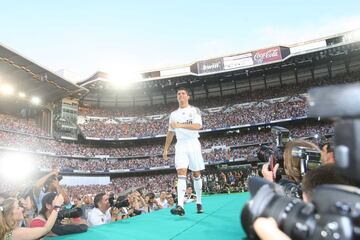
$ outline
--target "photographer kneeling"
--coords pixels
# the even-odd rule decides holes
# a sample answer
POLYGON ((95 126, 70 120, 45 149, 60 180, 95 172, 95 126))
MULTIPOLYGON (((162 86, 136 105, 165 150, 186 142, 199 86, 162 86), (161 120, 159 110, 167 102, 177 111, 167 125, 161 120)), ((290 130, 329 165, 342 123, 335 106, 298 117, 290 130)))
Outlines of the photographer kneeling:
MULTIPOLYGON (((284 163, 284 171, 285 173, 277 183, 283 187, 286 196, 291 197, 301 198, 302 194, 300 185, 302 177, 307 171, 307 163, 304 167, 304 159, 303 159, 295 154, 296 150, 300 148, 304 148, 312 150, 315 152, 320 152, 320 149, 313 143, 301 140, 294 140, 296 141, 291 141, 286 144, 283 155, 284 163)), ((278 162, 271 171, 269 168, 269 163, 263 165, 262 170, 263 177, 267 180, 273 182, 275 181, 277 173, 279 166, 278 162)))
POLYGON ((43 227, 50 216, 53 210, 57 210, 58 214, 56 221, 50 232, 47 233, 47 236, 67 235, 68 234, 79 233, 87 231, 87 226, 84 221, 77 222, 73 222, 69 219, 79 217, 83 214, 80 208, 76 208, 65 210, 66 209, 61 210, 61 205, 57 205, 55 198, 56 198, 57 194, 52 192, 45 195, 42 200, 42 207, 37 217, 33 219, 29 226, 32 228, 43 227))

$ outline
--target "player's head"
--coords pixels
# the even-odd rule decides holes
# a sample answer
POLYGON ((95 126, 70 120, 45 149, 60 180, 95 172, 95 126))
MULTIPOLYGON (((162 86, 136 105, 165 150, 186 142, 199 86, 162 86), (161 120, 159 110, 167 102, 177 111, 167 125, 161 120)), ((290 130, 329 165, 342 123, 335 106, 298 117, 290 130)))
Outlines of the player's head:
POLYGON ((177 99, 180 104, 183 103, 188 103, 188 102, 190 98, 189 91, 185 88, 181 87, 177 89, 177 99))

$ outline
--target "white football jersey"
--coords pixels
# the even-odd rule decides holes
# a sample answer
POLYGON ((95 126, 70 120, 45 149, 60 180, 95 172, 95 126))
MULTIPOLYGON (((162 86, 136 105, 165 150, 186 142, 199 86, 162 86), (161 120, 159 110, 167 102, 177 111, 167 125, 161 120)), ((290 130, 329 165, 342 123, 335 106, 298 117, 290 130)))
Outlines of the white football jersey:
POLYGON ((175 122, 183 124, 194 124, 196 123, 202 125, 201 113, 199 109, 193 106, 189 105, 188 107, 184 108, 179 108, 171 113, 169 120, 169 127, 168 131, 174 131, 176 135, 177 140, 181 140, 194 139, 199 138, 199 135, 198 130, 193 130, 182 128, 174 128, 176 129, 171 128, 170 124, 171 122, 175 122))

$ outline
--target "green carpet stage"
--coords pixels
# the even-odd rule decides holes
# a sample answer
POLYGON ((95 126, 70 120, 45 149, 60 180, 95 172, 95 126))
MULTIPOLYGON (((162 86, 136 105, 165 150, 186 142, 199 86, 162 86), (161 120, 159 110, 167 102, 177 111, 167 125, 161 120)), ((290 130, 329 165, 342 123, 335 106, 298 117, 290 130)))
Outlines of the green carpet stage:
POLYGON ((196 214, 196 209, 195 202, 185 205, 186 215, 182 217, 178 216, 174 216, 170 214, 170 209, 165 209, 149 214, 142 215, 121 221, 101 226, 90 228, 87 233, 69 235, 67 236, 52 238, 58 240, 62 239, 69 240, 77 239, 92 240, 125 239, 137 239, 152 240, 173 239, 177 240, 182 239, 191 240, 214 239, 241 239, 246 236, 240 225, 240 212, 245 203, 250 198, 248 193, 240 194, 228 194, 205 196, 203 198, 203 204, 205 213, 201 214, 196 214))

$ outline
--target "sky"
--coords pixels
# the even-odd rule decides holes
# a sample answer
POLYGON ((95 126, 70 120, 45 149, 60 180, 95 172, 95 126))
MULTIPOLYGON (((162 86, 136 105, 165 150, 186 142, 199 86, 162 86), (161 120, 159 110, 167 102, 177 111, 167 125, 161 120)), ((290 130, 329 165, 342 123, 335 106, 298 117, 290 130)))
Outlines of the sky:
POLYGON ((292 0, 253 0, 249 1, 233 0, 143 0, 61 0, 56 1, 42 0, 18 0, 6 1, 2 0, 0 7, 0 44, 12 49, 42 66, 52 71, 63 69, 73 74, 75 81, 85 79, 97 71, 104 71, 114 76, 128 75, 132 73, 178 65, 185 65, 199 60, 278 45, 287 45, 334 34, 360 27, 360 0, 331 1, 327 0, 292 0))

